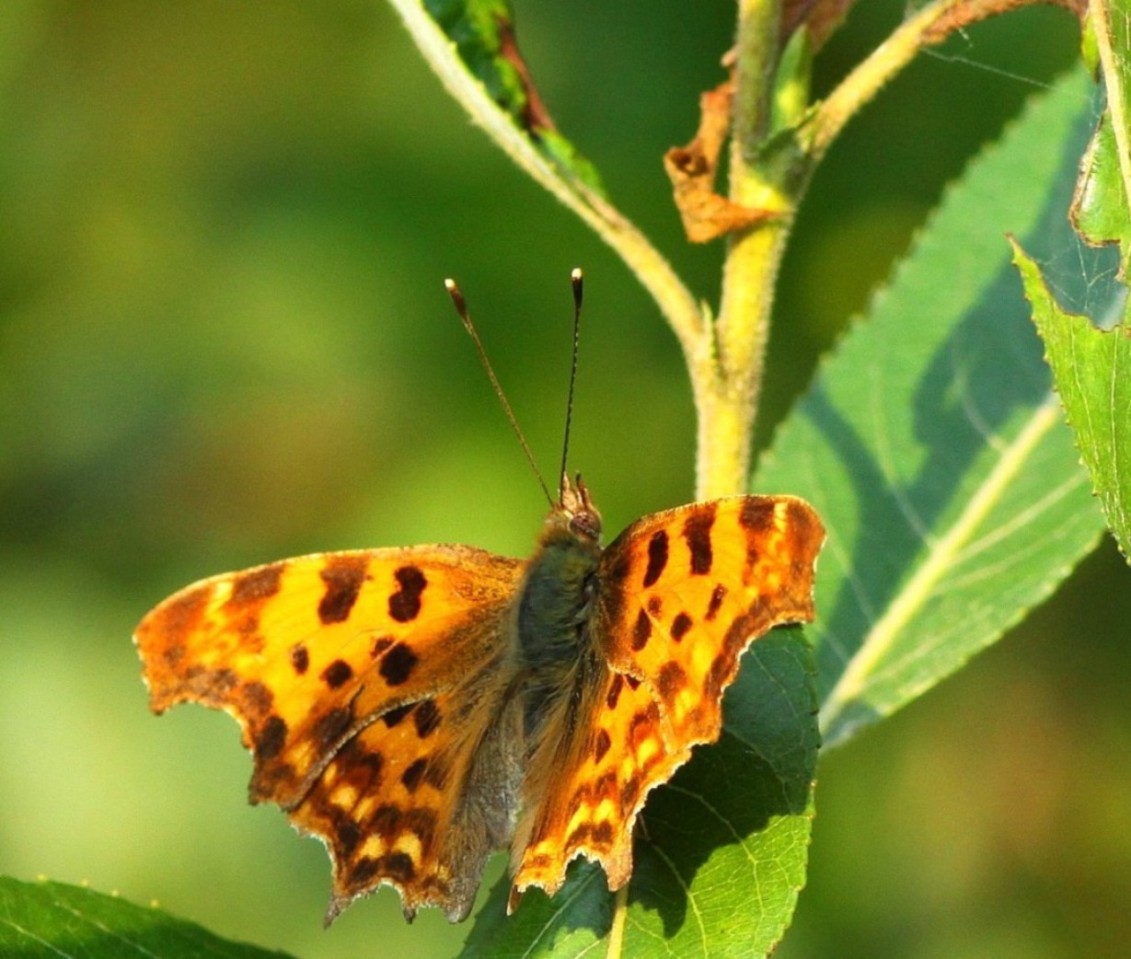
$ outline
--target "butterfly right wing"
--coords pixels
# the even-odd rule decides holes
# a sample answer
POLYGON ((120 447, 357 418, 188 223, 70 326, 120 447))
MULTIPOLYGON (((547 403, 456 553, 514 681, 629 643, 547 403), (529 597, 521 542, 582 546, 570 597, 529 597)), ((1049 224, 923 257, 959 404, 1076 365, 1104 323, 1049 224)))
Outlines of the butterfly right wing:
POLYGON ((330 919, 352 900, 386 882, 398 888, 408 917, 421 905, 438 905, 454 920, 470 909, 486 853, 505 840, 512 810, 468 810, 464 793, 481 793, 484 775, 506 776, 505 767, 488 773, 475 756, 484 751, 502 767, 518 762, 505 755, 498 711, 506 687, 509 650, 502 632, 503 619, 521 575, 522 562, 461 545, 313 554, 201 581, 165 600, 144 618, 135 633, 154 712, 187 700, 229 712, 241 724, 244 744, 255 754, 250 799, 278 803, 301 831, 317 835, 326 844, 334 866, 330 919))
POLYGON ((825 532, 813 508, 794 496, 740 496, 689 505, 643 517, 627 528, 601 555, 593 613, 587 626, 595 654, 572 708, 580 719, 556 722, 566 732, 550 761, 531 764, 545 773, 534 791, 540 804, 523 818, 518 835, 511 909, 525 888, 536 885, 552 895, 563 885, 569 861, 579 855, 602 864, 612 890, 622 887, 631 877, 633 828, 650 790, 664 783, 689 759, 694 745, 716 741, 722 728, 722 695, 737 673, 740 655, 754 640, 778 624, 812 620, 814 566, 825 532))

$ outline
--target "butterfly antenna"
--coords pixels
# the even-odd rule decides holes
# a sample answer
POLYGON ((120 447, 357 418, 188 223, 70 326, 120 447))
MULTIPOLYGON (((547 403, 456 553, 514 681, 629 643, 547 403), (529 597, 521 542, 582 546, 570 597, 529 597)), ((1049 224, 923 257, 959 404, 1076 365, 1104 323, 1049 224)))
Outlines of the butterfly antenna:
POLYGON ((563 487, 566 475, 574 396, 578 364, 581 310, 583 299, 583 274, 580 268, 574 268, 571 272, 570 277, 574 301, 573 338, 564 430, 563 444, 559 480, 563 487))
POLYGON ((488 376, 493 389, 503 407, 506 416, 545 496, 552 506, 554 502, 529 446, 522 432, 512 408, 500 384, 470 316, 462 291, 453 279, 447 278, 444 284, 460 319, 473 341, 479 358, 488 376))

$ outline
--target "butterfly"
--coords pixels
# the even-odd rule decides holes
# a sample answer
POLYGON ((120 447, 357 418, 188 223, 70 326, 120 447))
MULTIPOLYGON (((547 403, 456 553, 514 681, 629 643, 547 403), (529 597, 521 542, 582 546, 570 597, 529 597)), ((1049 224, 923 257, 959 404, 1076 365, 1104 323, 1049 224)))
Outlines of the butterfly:
POLYGON ((811 621, 814 564, 825 534, 809 504, 792 496, 738 496, 687 505, 639 518, 602 550, 601 518, 583 481, 564 478, 531 558, 525 562, 461 544, 320 553, 205 579, 169 597, 143 618, 134 635, 155 712, 186 700, 225 710, 236 718, 254 761, 249 800, 278 803, 299 830, 322 839, 334 865, 328 922, 350 903, 386 883, 399 890, 406 919, 423 906, 438 906, 453 923, 469 915, 489 853, 508 847, 512 880, 508 912, 530 886, 552 895, 563 884, 569 862, 579 856, 600 863, 614 892, 630 881, 633 829, 650 791, 668 780, 698 744, 714 742, 722 731, 721 699, 750 643, 777 624, 811 621))
MULTIPOLYGON (((453 923, 468 917, 490 853, 509 848, 512 879, 508 913, 530 886, 555 894, 577 856, 599 862, 613 892, 631 878, 633 829, 650 791, 670 779, 698 744, 716 741, 722 728, 721 701, 747 645, 777 624, 811 621, 814 565, 825 534, 809 504, 791 496, 740 496, 693 504, 639 518, 602 550, 601 518, 580 476, 570 483, 566 469, 583 278, 573 270, 574 335, 560 485, 531 558, 525 562, 459 544, 320 553, 202 580, 169 597, 144 617, 134 634, 154 712, 188 700, 233 714, 254 759, 250 801, 278 803, 298 829, 324 841, 334 871, 327 923, 353 901, 387 883, 398 890, 407 920, 422 906, 439 906, 453 923)), ((444 283, 537 478, 544 484, 454 281, 444 283)))

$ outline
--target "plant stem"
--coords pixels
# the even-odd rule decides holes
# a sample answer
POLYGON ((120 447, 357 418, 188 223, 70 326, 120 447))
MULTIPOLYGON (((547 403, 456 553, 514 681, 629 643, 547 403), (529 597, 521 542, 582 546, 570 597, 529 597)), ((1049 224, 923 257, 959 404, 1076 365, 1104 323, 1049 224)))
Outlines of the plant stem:
POLYGON ((769 129, 781 0, 739 0, 734 76, 735 88, 730 165, 730 200, 748 207, 778 211, 781 215, 750 229, 733 234, 728 240, 719 315, 708 351, 701 351, 693 371, 699 420, 697 459, 697 496, 702 499, 744 490, 750 465, 752 428, 760 392, 772 305, 772 290, 791 221, 792 199, 777 186, 771 173, 760 165, 758 153, 769 129))
POLYGON ((949 30, 1001 12, 1010 5, 1000 0, 976 3, 969 0, 933 0, 898 26, 889 37, 852 71, 820 105, 810 127, 809 143, 810 163, 815 166, 850 119, 926 46, 940 42, 949 30))
POLYGON ((708 326, 703 310, 668 262, 641 231, 610 202, 568 171, 555 166, 535 145, 528 134, 493 99, 460 58, 455 45, 418 0, 390 0, 425 59, 449 93, 518 166, 579 217, 618 254, 652 296, 674 332, 691 368, 708 326))
POLYGON ((1020 0, 934 0, 906 20, 819 105, 806 123, 797 115, 793 149, 766 146, 781 130, 772 128, 772 100, 778 66, 781 0, 739 0, 734 80, 735 87, 730 164, 730 199, 746 207, 774 211, 777 216, 745 231, 732 234, 728 242, 719 315, 712 332, 689 356, 698 417, 697 464, 697 497, 708 498, 745 489, 751 458, 751 440, 762 382, 777 273, 797 206, 819 161, 847 122, 926 46, 939 42, 952 30, 1015 6, 1020 0))
MULTIPOLYGON (((752 434, 762 382, 775 283, 797 204, 817 163, 848 120, 925 45, 940 40, 950 27, 987 16, 1022 0, 934 0, 898 27, 884 44, 861 63, 803 123, 801 113, 807 96, 801 95, 786 119, 771 116, 781 52, 780 22, 783 0, 738 0, 729 196, 737 204, 776 215, 728 238, 718 318, 714 322, 662 255, 625 215, 570 171, 551 162, 514 118, 502 110, 461 60, 454 45, 418 0, 391 0, 423 54, 451 94, 513 160, 583 220, 614 249, 650 293, 678 339, 688 365, 697 414, 696 496, 705 499, 745 490, 750 467, 752 434), (794 131, 790 146, 782 147, 787 129, 794 131)), ((805 83, 804 73, 787 70, 786 81, 805 83)))

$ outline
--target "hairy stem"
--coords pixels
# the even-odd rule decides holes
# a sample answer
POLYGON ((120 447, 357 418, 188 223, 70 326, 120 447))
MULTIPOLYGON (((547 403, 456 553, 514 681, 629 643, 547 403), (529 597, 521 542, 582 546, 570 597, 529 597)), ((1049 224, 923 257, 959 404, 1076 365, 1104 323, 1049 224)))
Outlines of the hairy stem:
POLYGON ((1025 4, 1028 0, 932 0, 898 26, 887 39, 856 67, 820 105, 809 129, 808 146, 811 164, 817 163, 846 124, 865 105, 925 47, 940 42, 954 30, 1025 4))
POLYGON ((762 165, 758 152, 769 131, 781 0, 739 0, 735 58, 735 90, 730 163, 729 199, 744 206, 778 212, 779 217, 732 235, 728 241, 719 315, 709 349, 698 354, 699 367, 693 370, 699 419, 697 458, 697 496, 703 499, 744 490, 750 464, 752 427, 759 397, 772 305, 772 292, 791 217, 792 201, 778 186, 776 177, 762 165))
POLYGON ((614 206, 575 177, 554 165, 535 145, 528 134, 493 99, 460 58, 454 44, 418 0, 389 0, 403 21, 417 47, 450 94, 519 167, 577 215, 618 254, 652 296, 677 337, 690 364, 706 324, 698 304, 668 262, 631 221, 614 206))

